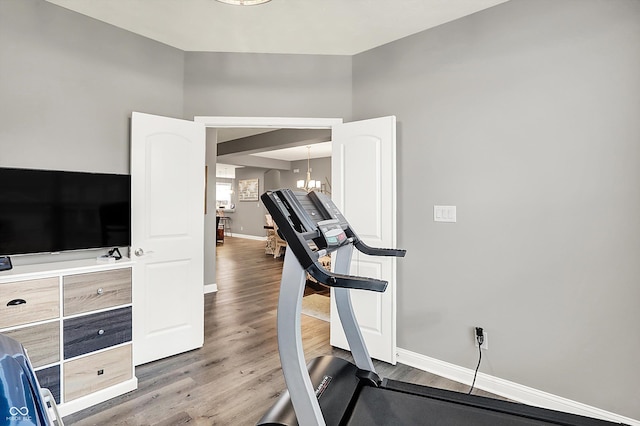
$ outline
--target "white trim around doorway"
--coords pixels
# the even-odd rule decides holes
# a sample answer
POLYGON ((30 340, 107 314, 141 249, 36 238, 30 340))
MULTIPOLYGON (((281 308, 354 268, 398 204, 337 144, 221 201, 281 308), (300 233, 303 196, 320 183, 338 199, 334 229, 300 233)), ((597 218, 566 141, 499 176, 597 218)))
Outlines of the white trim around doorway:
POLYGON ((343 118, 309 118, 287 117, 232 117, 210 116, 195 116, 193 121, 204 123, 205 127, 216 128, 260 128, 289 129, 323 129, 330 128, 334 125, 343 123, 343 118))

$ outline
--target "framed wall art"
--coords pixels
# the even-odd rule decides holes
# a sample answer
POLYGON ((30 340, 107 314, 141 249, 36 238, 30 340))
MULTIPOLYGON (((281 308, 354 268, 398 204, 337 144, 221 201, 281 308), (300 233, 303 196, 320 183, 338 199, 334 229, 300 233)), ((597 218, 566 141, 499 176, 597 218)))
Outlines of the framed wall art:
POLYGON ((253 179, 242 179, 238 181, 238 201, 258 201, 259 193, 259 178, 253 179))

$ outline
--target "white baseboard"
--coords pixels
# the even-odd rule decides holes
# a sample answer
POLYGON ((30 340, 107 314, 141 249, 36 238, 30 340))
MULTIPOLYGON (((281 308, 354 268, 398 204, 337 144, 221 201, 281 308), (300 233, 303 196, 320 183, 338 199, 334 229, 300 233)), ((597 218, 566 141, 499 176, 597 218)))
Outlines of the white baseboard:
POLYGON ((241 238, 255 240, 262 241, 266 241, 266 236, 255 236, 251 235, 241 234, 232 233, 231 236, 234 238, 241 238))
POLYGON ((204 294, 214 293, 218 291, 218 288, 216 283, 212 283, 214 284, 205 284, 204 287, 204 294))
MULTIPOLYGON (((640 426, 640 421, 629 418, 565 398, 479 372, 476 380, 475 387, 494 394, 525 404, 591 417, 634 426, 640 426)), ((447 378, 470 386, 473 380, 474 370, 462 367, 403 349, 397 348, 397 362, 447 378)))

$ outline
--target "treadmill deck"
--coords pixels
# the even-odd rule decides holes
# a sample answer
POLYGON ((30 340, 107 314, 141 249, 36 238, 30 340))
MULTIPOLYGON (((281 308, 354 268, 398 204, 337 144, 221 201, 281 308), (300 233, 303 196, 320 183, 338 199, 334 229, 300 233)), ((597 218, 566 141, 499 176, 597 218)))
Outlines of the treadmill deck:
POLYGON ((454 404, 436 399, 417 396, 382 388, 363 387, 354 407, 351 417, 346 424, 354 426, 391 425, 415 425, 448 426, 470 425, 483 426, 538 426, 556 424, 491 410, 462 404, 454 404))

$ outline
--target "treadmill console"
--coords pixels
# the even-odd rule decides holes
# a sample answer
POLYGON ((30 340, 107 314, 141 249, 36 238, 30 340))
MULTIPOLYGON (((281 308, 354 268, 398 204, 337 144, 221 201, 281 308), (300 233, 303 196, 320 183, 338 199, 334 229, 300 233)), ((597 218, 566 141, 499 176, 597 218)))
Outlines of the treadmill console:
MULTIPOLYGON (((297 232, 313 232, 317 230, 316 222, 312 219, 306 209, 301 204, 298 198, 293 191, 288 189, 284 190, 281 190, 271 193, 280 213, 285 215, 289 219, 290 223, 297 232)), ((275 215, 270 211, 271 214, 275 221, 279 214, 275 215)), ((280 224, 277 225, 282 228, 280 224)))
POLYGON ((327 195, 320 193, 314 192, 309 193, 309 197, 314 203, 319 211, 321 211, 323 215, 326 219, 333 219, 338 220, 341 226, 345 229, 350 226, 346 219, 342 214, 337 207, 333 202, 327 195))
POLYGON ((319 258, 350 244, 358 250, 368 255, 404 257, 405 251, 397 249, 385 249, 369 247, 360 239, 342 214, 328 196, 318 193, 295 192, 290 189, 281 189, 264 193, 261 199, 277 225, 280 236, 287 241, 287 253, 291 252, 297 259, 301 266, 319 282, 328 286, 361 289, 381 292, 385 290, 387 285, 386 281, 370 278, 338 274, 327 271, 319 262, 319 258))
POLYGON ((331 219, 318 222, 318 226, 319 230, 323 236, 327 246, 330 247, 335 247, 339 246, 347 241, 348 239, 345 232, 340 223, 337 219, 331 219))

